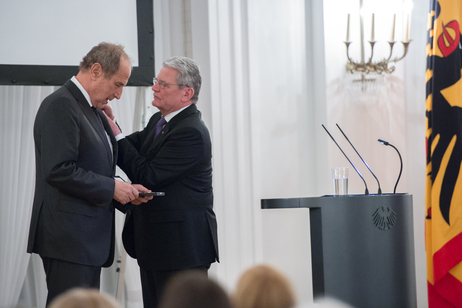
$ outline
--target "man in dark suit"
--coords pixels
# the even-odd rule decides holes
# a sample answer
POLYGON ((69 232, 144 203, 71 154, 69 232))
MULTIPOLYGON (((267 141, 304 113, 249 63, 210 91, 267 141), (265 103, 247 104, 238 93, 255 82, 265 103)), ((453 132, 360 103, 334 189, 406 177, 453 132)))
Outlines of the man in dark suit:
POLYGON ((39 254, 42 259, 46 275, 48 292, 47 305, 59 294, 74 287, 99 288, 101 267, 111 265, 114 257, 114 200, 120 202, 119 207, 131 201, 135 203, 147 202, 145 198, 138 197, 138 190, 145 192, 149 191, 140 185, 132 185, 114 179, 118 148, 114 136, 101 108, 114 98, 119 99, 131 73, 130 61, 122 46, 105 43, 101 43, 93 48, 81 61, 79 73, 43 101, 37 113, 34 125, 34 134, 36 161, 36 185, 27 252, 39 254))
POLYGON ((133 182, 139 183, 153 191, 165 192, 165 196, 156 197, 147 203, 133 208, 127 215, 123 233, 124 246, 130 256, 137 258, 140 268, 144 307, 157 307, 160 296, 168 279, 177 272, 189 269, 199 269, 206 275, 210 264, 218 260, 217 227, 216 219, 213 208, 212 171, 211 161, 212 151, 209 133, 196 106, 201 85, 201 78, 198 66, 191 59, 175 57, 165 61, 153 85, 154 97, 152 104, 161 111, 152 116, 146 128, 123 138, 115 123, 110 123, 118 139, 119 151, 118 164, 133 182))

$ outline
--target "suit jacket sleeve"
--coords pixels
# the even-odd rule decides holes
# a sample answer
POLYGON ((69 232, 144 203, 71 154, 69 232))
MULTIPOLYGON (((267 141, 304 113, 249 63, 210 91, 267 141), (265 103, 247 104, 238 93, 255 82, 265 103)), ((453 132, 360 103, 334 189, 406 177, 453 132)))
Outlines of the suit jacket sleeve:
MULTIPOLYGON (((186 125, 179 125, 163 136, 159 136, 160 140, 153 141, 154 145, 148 150, 143 150, 146 145, 152 143, 145 138, 153 135, 145 132, 132 134, 126 138, 119 141, 119 149, 118 164, 121 168, 134 183, 139 183, 152 190, 156 190, 172 183, 182 178, 190 173, 197 166, 203 164, 209 164, 211 159, 210 142, 201 130, 202 126, 186 125)), ((155 123, 150 123, 146 131, 150 129, 154 129, 155 123)))

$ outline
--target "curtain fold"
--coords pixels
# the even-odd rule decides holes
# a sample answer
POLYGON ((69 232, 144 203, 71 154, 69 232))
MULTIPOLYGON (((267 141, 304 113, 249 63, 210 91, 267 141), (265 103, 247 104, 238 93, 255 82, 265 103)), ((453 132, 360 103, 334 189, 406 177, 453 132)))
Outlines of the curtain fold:
POLYGON ((30 255, 26 251, 35 180, 35 157, 32 132, 35 114, 41 101, 41 97, 46 96, 52 88, 16 86, 0 86, 1 145, 0 154, 1 159, 0 168, 1 177, 0 194, 2 198, 0 222, 0 238, 2 242, 0 246, 0 307, 14 307, 18 301, 27 271, 30 255))
MULTIPOLYGON (((118 279, 123 279, 123 293, 121 296, 123 306, 127 308, 141 308, 143 307, 139 267, 136 260, 128 256, 123 246, 121 236, 125 219, 125 215, 117 211, 116 214, 116 257, 121 263, 115 264, 108 270, 108 275, 113 277, 116 270, 118 279), (119 275, 118 269, 125 272, 122 278, 119 275)), ((156 108, 151 105, 153 97, 151 88, 147 87, 132 87, 125 88, 121 100, 112 102, 111 104, 118 123, 122 129, 124 134, 127 135, 135 131, 141 130, 143 127, 142 123, 143 115, 146 115, 148 121, 151 110, 155 112, 156 108)), ((123 171, 117 167, 117 174, 127 181, 130 181, 123 171)), ((114 289, 109 293, 115 296, 118 290, 114 289)))
MULTIPOLYGON (((218 221, 220 254, 221 263, 214 265, 212 274, 232 293, 239 277, 245 269, 257 263, 268 262, 282 269, 296 283, 301 299, 309 299, 306 281, 312 273, 294 262, 278 262, 270 255, 281 248, 265 246, 267 233, 260 208, 261 199, 312 195, 316 193, 317 166, 323 166, 323 162, 316 164, 315 157, 324 147, 315 145, 314 138, 317 130, 314 125, 324 117, 325 109, 320 108, 315 112, 315 92, 324 89, 315 89, 308 81, 317 78, 306 68, 313 67, 323 70, 323 66, 311 62, 315 47, 307 42, 307 31, 312 35, 313 28, 308 22, 314 14, 323 15, 318 11, 313 14, 313 7, 306 5, 305 1, 271 2, 263 1, 209 1, 210 69, 210 94, 211 123, 209 127, 212 136, 213 152, 215 209, 218 221), (263 6, 266 14, 260 14, 263 6)), ((298 225, 270 225, 274 229, 297 230, 298 225)), ((299 240, 305 236, 301 233, 293 232, 299 240)))

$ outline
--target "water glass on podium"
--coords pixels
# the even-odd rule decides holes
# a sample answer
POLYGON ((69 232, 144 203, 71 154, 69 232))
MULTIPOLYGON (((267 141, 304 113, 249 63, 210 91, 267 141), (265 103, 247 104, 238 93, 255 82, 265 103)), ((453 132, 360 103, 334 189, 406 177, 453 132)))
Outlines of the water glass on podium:
POLYGON ((334 167, 336 168, 332 168, 332 176, 334 188, 334 196, 343 196, 348 195, 348 167, 334 167))

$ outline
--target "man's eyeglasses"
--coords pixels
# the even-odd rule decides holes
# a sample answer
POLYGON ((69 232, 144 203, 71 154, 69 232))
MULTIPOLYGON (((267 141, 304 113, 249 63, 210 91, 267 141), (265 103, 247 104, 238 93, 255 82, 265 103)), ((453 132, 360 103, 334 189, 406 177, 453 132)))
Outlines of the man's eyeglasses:
POLYGON ((160 85, 158 86, 162 89, 166 89, 164 88, 171 85, 175 85, 182 86, 182 85, 174 83, 167 83, 161 80, 156 79, 158 78, 153 78, 153 84, 155 85, 157 83, 160 85))

